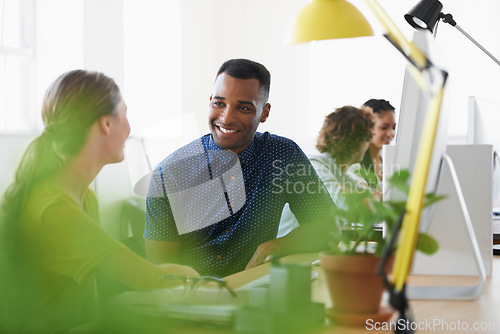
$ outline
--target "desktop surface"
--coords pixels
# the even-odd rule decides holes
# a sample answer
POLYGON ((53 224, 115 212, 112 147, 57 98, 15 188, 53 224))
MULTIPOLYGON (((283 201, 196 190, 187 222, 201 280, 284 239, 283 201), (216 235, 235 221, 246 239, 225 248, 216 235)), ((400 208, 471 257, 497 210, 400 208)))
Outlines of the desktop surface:
MULTIPOLYGON (((410 310, 417 333, 500 333, 500 323, 497 310, 500 309, 500 280, 494 278, 500 275, 500 257, 495 256, 493 260, 493 276, 487 278, 485 289, 477 299, 473 300, 410 300, 410 310)), ((234 333, 232 326, 214 326, 210 324, 199 324, 167 321, 151 314, 141 314, 139 323, 144 324, 154 325, 158 332, 176 332, 180 330, 184 333, 234 333)), ((353 333, 393 333, 397 318, 397 312, 391 317, 391 323, 378 323, 374 320, 368 320, 365 325, 355 327, 338 325, 327 319, 325 325, 310 332, 314 334, 353 333)), ((425 276, 411 275, 408 280, 408 285, 441 285, 446 286, 455 285, 459 286, 477 284, 478 277, 462 276, 425 276)), ((226 277, 226 281, 231 288, 237 289, 269 273, 270 263, 226 277)), ((313 266, 313 270, 319 273, 311 282, 312 301, 323 303, 326 310, 332 306, 326 285, 322 269, 317 266, 313 266)), ((317 253, 288 256, 282 259, 282 263, 311 263, 318 259, 317 253)))

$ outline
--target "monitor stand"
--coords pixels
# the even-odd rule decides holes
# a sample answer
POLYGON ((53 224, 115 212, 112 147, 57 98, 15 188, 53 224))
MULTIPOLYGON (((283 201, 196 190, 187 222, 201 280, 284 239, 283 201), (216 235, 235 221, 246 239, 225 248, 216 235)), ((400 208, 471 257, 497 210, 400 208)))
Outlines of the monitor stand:
POLYGON ((451 158, 447 154, 443 154, 439 175, 438 186, 441 182, 443 169, 443 164, 447 165, 452 179, 456 196, 460 204, 460 208, 463 218, 463 222, 466 228, 469 242, 473 252, 473 257, 479 278, 479 282, 476 285, 464 286, 406 286, 406 290, 408 299, 424 299, 441 300, 445 299, 452 300, 459 300, 474 299, 480 295, 484 288, 486 277, 486 272, 484 263, 469 212, 454 164, 451 158))

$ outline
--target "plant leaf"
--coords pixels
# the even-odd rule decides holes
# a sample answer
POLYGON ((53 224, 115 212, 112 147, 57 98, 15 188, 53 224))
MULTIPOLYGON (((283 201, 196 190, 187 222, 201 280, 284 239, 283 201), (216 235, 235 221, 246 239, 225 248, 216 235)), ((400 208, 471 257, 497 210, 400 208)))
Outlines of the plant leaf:
MULTIPOLYGON (((394 228, 406 208, 406 201, 381 201, 374 198, 371 190, 361 191, 350 191, 346 188, 339 196, 342 202, 339 208, 335 209, 333 213, 336 217, 347 222, 347 231, 350 233, 336 233, 331 239, 330 247, 333 252, 337 254, 346 254, 353 255, 359 253, 359 245, 365 244, 369 241, 376 242, 375 255, 380 256, 388 241, 394 233, 394 228), (382 238, 379 232, 374 229, 374 224, 385 222, 385 238, 382 238)), ((389 181, 391 186, 408 195, 410 189, 408 182, 410 175, 407 169, 398 171, 392 175, 389 181)), ((424 233, 420 233, 417 242, 416 249, 426 254, 430 255, 436 253, 439 247, 437 241, 429 235, 424 233)), ((428 206, 446 197, 431 193, 425 195, 424 205, 428 206)))
POLYGON ((403 169, 394 173, 389 180, 389 183, 394 187, 400 190, 406 194, 408 194, 410 189, 408 183, 407 185, 408 178, 409 180, 410 175, 409 171, 407 169, 403 169))
POLYGON ((425 207, 429 206, 447 197, 446 195, 437 195, 434 193, 428 193, 425 198, 424 204, 424 208, 425 207))
POLYGON ((439 248, 438 242, 431 236, 429 234, 425 233, 420 233, 418 239, 416 248, 423 253, 427 255, 431 255, 437 252, 439 248))

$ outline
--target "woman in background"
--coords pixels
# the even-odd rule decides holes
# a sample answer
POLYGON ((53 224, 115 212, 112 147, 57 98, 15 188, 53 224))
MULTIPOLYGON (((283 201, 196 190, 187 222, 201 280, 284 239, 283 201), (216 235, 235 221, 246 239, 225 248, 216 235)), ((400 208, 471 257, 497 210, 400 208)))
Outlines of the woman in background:
POLYGON ((370 99, 363 104, 363 107, 367 107, 371 109, 376 116, 375 121, 374 133, 368 149, 361 162, 361 173, 372 189, 376 189, 382 180, 383 171, 382 168, 383 164, 381 154, 381 152, 383 145, 388 145, 394 137, 396 124, 394 114, 394 108, 387 100, 379 99, 370 99))
MULTIPOLYGON (((381 196, 378 191, 370 189, 367 182, 359 175, 360 169, 359 163, 367 150, 371 139, 374 125, 374 117, 370 109, 361 109, 351 106, 346 106, 337 109, 326 117, 318 135, 316 147, 322 154, 309 157, 310 161, 329 193, 337 207, 343 208, 343 192, 371 190, 375 196, 381 196)), ((298 226, 298 222, 287 204, 283 210, 279 227, 278 236, 285 235, 298 226)))
POLYGON ((321 154, 310 158, 311 162, 330 194, 333 200, 338 207, 342 207, 342 193, 349 191, 363 191, 369 188, 367 183, 359 174, 360 167, 359 163, 367 150, 372 138, 372 133, 374 125, 374 118, 371 110, 365 109, 360 109, 350 106, 345 106, 336 110, 327 116, 319 133, 316 147, 321 154))
POLYGON ((0 332, 5 333, 27 332, 32 333, 63 332, 82 323, 92 320, 98 306, 95 294, 95 274, 101 272, 133 289, 151 289, 164 287, 163 275, 169 274, 194 277, 199 276, 192 268, 173 264, 154 265, 137 255, 103 231, 99 226, 96 196, 89 186, 104 165, 124 160, 124 144, 131 130, 126 115, 127 109, 117 86, 113 80, 100 73, 77 70, 63 74, 49 88, 43 100, 42 114, 45 130, 28 147, 16 171, 15 179, 5 193, 0 209, 0 294, 2 301, 0 312, 0 332))

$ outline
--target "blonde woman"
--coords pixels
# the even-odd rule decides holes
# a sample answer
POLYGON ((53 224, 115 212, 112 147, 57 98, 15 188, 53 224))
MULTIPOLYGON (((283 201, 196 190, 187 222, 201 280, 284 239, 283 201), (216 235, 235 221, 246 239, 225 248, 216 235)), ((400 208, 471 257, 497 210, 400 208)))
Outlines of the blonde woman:
POLYGON ((32 333, 63 332, 82 323, 90 321, 98 308, 95 296, 95 274, 101 272, 133 289, 148 289, 161 288, 165 284, 161 277, 167 274, 196 277, 198 273, 189 267, 173 264, 155 265, 138 256, 99 228, 96 196, 89 186, 104 165, 124 160, 123 148, 130 131, 126 107, 118 87, 112 79, 100 73, 76 70, 61 75, 49 88, 45 96, 42 109, 42 116, 45 127, 44 132, 29 145, 16 172, 15 180, 5 193, 0 209, 0 267, 0 293, 2 300, 0 312, 0 333, 25 332, 32 333))

